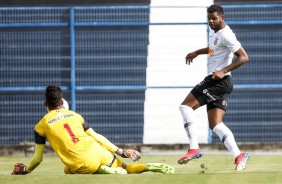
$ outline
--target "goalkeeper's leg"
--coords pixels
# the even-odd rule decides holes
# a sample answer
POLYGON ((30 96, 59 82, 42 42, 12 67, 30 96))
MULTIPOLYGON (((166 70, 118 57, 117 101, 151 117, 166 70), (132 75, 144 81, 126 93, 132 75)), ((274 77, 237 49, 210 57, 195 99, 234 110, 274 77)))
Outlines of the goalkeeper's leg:
POLYGON ((145 172, 147 171, 146 166, 146 164, 130 164, 132 165, 128 165, 124 168, 127 170, 128 174, 136 173, 140 173, 145 172))
POLYGON ((118 158, 116 158, 111 167, 115 168, 117 167, 121 167, 125 169, 126 169, 127 173, 129 174, 136 173, 140 173, 148 171, 146 167, 146 164, 134 164, 128 165, 123 162, 118 158))
POLYGON ((161 173, 168 174, 174 173, 174 168, 166 164, 162 163, 150 163, 146 164, 136 164, 128 165, 127 164, 126 169, 129 174, 132 173, 137 173, 148 172, 148 171, 161 173))
POLYGON ((119 159, 117 157, 111 167, 120 167, 125 168, 128 174, 138 173, 149 172, 147 171, 162 173, 174 173, 174 168, 166 164, 162 163, 157 163, 139 164, 133 164, 127 165, 119 159))
POLYGON ((146 164, 146 170, 149 171, 162 173, 166 174, 170 174, 174 173, 174 168, 171 166, 167 164, 161 163, 150 163, 146 164))
POLYGON ((124 168, 120 167, 118 167, 114 168, 102 165, 101 165, 98 170, 98 173, 101 174, 127 174, 127 172, 124 168))

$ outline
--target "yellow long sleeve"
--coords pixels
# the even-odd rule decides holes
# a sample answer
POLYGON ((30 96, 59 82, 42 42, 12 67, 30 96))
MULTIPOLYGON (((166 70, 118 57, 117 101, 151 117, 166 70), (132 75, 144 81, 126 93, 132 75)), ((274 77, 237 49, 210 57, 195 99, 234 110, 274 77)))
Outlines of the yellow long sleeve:
POLYGON ((105 148, 111 152, 113 153, 117 151, 118 147, 112 143, 105 137, 102 135, 97 133, 91 128, 89 128, 86 132, 87 134, 93 138, 98 142, 105 148))
POLYGON ((34 170, 42 161, 43 160, 43 156, 44 152, 45 144, 35 144, 35 151, 33 157, 31 161, 27 167, 27 171, 30 172, 34 170))

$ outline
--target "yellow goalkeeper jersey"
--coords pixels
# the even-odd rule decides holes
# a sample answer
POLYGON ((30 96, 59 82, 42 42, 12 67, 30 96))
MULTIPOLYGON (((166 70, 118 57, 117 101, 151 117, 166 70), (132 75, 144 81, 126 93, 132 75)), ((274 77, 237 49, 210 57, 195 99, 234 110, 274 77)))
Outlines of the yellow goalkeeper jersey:
POLYGON ((111 160, 113 156, 111 152, 104 148, 93 138, 86 133, 83 127, 84 120, 82 116, 72 111, 63 109, 58 109, 56 110, 52 110, 45 115, 38 123, 35 127, 35 131, 41 136, 46 138, 54 150, 63 162, 70 170, 74 172, 78 169, 82 167, 87 168, 82 172, 86 173, 90 173, 96 171, 98 167, 102 164, 107 164, 111 160))

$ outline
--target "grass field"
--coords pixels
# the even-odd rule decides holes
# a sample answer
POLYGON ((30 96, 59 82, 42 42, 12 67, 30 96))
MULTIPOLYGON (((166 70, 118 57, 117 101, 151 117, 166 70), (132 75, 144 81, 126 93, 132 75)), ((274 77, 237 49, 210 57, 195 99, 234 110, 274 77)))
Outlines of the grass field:
MULTIPOLYGON (((261 155, 255 154, 250 157, 246 170, 238 172, 234 170, 234 161, 231 155, 227 154, 216 155, 214 154, 206 154, 203 158, 192 161, 186 165, 178 165, 176 162, 179 156, 180 155, 143 155, 142 159, 138 162, 146 163, 151 162, 163 162, 171 165, 175 167, 175 174, 171 174, 167 175, 158 173, 153 173, 149 172, 140 174, 122 175, 67 175, 63 174, 63 165, 59 159, 55 156, 49 155, 45 156, 43 162, 31 174, 23 176, 14 176, 10 174, 13 167, 14 163, 21 161, 27 164, 31 159, 31 157, 0 157, 0 184, 58 184, 90 184, 98 183, 105 184, 109 183, 114 184, 148 184, 179 184, 183 183, 188 184, 256 184, 264 183, 263 184, 282 183, 282 152, 281 155, 261 155), (200 164, 204 164, 207 169, 202 169, 200 164)), ((129 165, 132 161, 126 160, 129 165)))

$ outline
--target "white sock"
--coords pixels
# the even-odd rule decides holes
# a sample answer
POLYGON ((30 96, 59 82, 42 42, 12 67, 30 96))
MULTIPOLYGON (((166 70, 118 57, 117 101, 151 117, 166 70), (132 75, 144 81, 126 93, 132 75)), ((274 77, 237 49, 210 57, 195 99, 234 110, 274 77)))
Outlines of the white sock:
POLYGON ((193 117, 194 111, 191 107, 184 105, 180 105, 179 108, 183 118, 184 126, 186 132, 189 140, 190 148, 191 149, 198 149, 199 147, 197 137, 197 132, 193 117))
POLYGON ((234 158, 236 158, 240 153, 240 151, 237 145, 232 132, 231 131, 223 122, 222 122, 218 124, 213 128, 213 132, 214 132, 218 135, 220 139, 224 144, 226 148, 230 151, 234 158))

